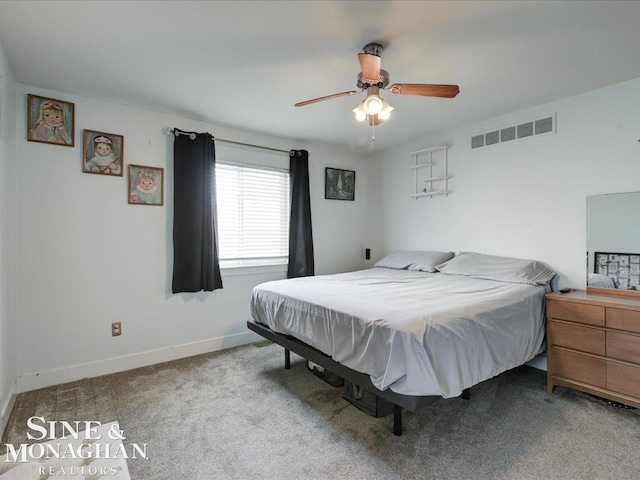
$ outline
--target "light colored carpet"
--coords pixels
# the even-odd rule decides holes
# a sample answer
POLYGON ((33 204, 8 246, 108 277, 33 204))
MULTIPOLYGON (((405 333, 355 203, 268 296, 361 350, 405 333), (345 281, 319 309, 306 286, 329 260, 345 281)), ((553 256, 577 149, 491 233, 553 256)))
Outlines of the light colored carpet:
POLYGON ((441 400, 414 413, 405 412, 403 437, 392 435, 392 417, 375 419, 357 410, 342 398, 342 388, 333 388, 311 374, 300 357, 292 355, 292 369, 283 370, 283 348, 264 342, 19 395, 4 441, 23 443, 26 418, 35 414, 70 420, 118 420, 127 437, 124 443, 147 443, 149 459, 128 459, 132 480, 185 479, 385 479, 640 479, 640 458, 636 452, 640 441, 640 416, 637 411, 617 408, 587 395, 558 387, 553 395, 546 394, 546 373, 524 366, 471 388, 471 401, 459 399, 441 400))

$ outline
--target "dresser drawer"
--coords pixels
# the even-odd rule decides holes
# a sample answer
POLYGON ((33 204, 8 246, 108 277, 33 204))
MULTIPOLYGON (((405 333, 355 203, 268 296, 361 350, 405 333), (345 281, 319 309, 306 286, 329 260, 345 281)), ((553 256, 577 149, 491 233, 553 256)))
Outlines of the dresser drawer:
POLYGON ((607 382, 607 364, 606 360, 575 352, 564 350, 559 348, 551 347, 549 350, 549 364, 550 374, 600 387, 606 388, 607 382))
POLYGON ((547 317, 554 319, 565 320, 592 325, 601 326, 605 326, 605 308, 601 306, 551 300, 546 303, 547 311, 547 317))
POLYGON ((606 336, 606 356, 608 357, 640 364, 640 336, 610 331, 607 331, 606 336))
POLYGON ((605 331, 601 329, 570 324, 551 320, 549 323, 548 335, 550 344, 554 346, 561 346, 585 352, 601 355, 605 356, 605 331))
POLYGON ((606 308, 606 323, 607 327, 623 330, 640 333, 640 312, 631 310, 627 310, 616 308, 606 308))
POLYGON ((620 364, 615 362, 607 361, 607 389, 634 397, 640 397, 640 368, 632 366, 620 364))

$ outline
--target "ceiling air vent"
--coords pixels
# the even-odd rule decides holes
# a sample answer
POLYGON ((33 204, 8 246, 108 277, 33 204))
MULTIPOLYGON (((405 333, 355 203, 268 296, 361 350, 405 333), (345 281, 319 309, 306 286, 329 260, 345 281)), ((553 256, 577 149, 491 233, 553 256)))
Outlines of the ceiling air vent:
POLYGON ((548 117, 519 124, 514 126, 510 126, 471 137, 471 148, 475 149, 506 142, 512 141, 543 134, 555 133, 555 114, 548 117))

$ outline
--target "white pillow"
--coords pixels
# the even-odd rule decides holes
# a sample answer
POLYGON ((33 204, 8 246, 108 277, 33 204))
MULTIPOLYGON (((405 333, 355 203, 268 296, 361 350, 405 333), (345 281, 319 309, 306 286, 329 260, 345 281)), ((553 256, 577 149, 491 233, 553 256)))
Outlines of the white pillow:
POLYGON ((375 267, 398 269, 405 269, 417 271, 423 271, 432 273, 437 271, 435 266, 447 261, 453 257, 453 252, 414 251, 396 251, 386 256, 382 259, 374 264, 375 267))
POLYGON ((436 266, 437 270, 445 274, 462 275, 477 278, 515 283, 523 283, 537 285, 548 285, 557 274, 543 263, 538 261, 495 256, 469 252, 460 252, 457 256, 442 264, 436 266))

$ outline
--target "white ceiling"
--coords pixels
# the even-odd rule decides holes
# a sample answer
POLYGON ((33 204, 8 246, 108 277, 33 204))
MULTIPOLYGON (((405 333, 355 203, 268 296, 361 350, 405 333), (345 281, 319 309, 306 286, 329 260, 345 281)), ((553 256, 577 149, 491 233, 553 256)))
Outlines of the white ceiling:
POLYGON ((589 1, 223 1, 197 2, 105 1, 64 2, 0 1, 0 40, 19 83, 255 130, 300 140, 334 142, 359 151, 386 148, 413 137, 430 134, 587 91, 640 76, 640 2, 589 1), (376 129, 376 141, 372 143, 370 127, 355 121, 351 112, 364 95, 345 97, 294 109, 295 102, 354 89, 359 67, 356 55, 365 44, 375 41, 383 43, 382 67, 390 73, 392 83, 442 83, 459 85, 461 92, 454 100, 383 94, 395 110, 390 120, 376 129))

